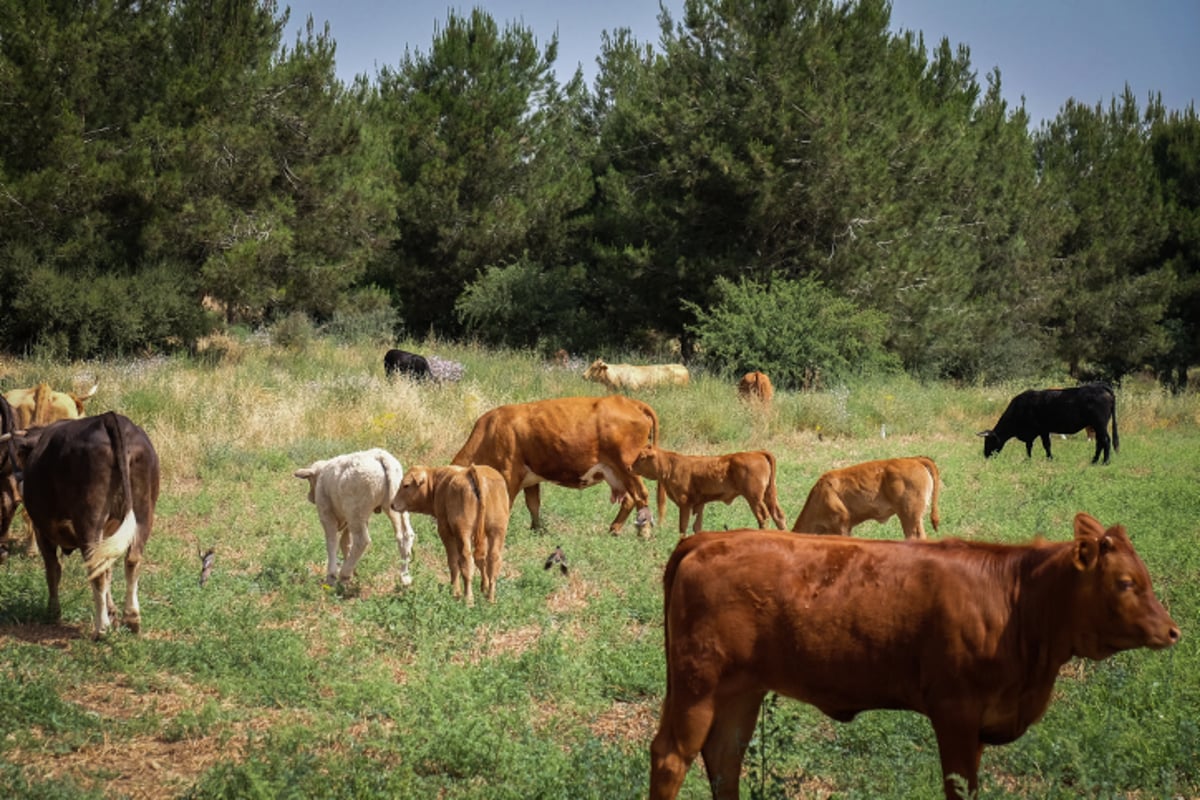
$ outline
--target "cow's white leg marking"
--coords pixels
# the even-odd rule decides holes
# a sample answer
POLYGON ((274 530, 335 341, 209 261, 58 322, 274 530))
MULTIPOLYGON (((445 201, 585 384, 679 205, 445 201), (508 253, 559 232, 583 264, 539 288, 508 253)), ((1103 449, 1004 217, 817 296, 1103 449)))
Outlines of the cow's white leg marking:
POLYGON ((94 638, 100 638, 110 625, 109 609, 108 611, 110 585, 112 573, 111 568, 103 571, 101 575, 90 581, 93 592, 94 618, 94 638))

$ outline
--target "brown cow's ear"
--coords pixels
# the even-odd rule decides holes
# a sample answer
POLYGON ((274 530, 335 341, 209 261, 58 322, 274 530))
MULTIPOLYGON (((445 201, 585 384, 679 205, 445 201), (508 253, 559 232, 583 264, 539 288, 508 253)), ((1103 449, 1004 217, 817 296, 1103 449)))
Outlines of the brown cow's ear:
POLYGON ((1076 568, 1080 571, 1087 571, 1095 566, 1099 557, 1100 549, 1100 545, 1097 540, 1090 538, 1078 538, 1075 543, 1075 549, 1073 562, 1076 568))
POLYGON ((1079 512, 1074 519, 1074 532, 1077 539, 1083 537, 1098 539, 1105 535, 1105 531, 1103 525, 1095 518, 1084 512, 1079 512))

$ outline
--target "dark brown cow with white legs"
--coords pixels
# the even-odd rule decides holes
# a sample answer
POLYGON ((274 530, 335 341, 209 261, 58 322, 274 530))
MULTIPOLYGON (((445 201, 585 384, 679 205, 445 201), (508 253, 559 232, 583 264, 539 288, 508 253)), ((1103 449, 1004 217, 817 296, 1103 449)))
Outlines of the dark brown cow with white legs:
POLYGON ((871 708, 912 710, 930 719, 938 743, 946 798, 958 798, 955 775, 975 794, 983 746, 1014 742, 1048 707, 1060 667, 1073 657, 1101 660, 1127 648, 1166 648, 1178 642, 1181 632, 1154 594, 1149 574, 1122 526, 1105 527, 1084 512, 1074 518, 1074 541, 1008 545, 950 540, 870 540, 766 531, 703 533, 680 540, 663 573, 667 682, 659 729, 651 744, 651 800, 674 799, 693 759, 702 753, 714 799, 737 798, 743 757, 755 730, 761 703, 769 690, 806 702, 842 723, 871 708))
POLYGON ((98 637, 106 631, 116 611, 111 594, 111 567, 124 556, 126 588, 123 623, 134 632, 141 630, 138 582, 142 554, 152 528, 159 487, 159 461, 147 433, 124 416, 109 412, 98 416, 62 421, 13 436, 19 466, 23 467, 22 498, 33 525, 45 567, 49 593, 48 614, 55 621, 61 617, 59 590, 62 568, 57 551, 67 555, 81 549, 93 590, 94 612, 93 634, 98 637))

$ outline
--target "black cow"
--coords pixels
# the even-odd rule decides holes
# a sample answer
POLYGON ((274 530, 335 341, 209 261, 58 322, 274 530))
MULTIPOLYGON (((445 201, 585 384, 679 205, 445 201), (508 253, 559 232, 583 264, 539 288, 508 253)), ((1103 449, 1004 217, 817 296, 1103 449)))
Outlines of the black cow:
MULTIPOLYGON (((111 566, 124 555, 126 588, 123 623, 136 633, 140 628, 140 611, 137 592, 142 553, 151 531, 159 489, 159 459, 146 433, 127 418, 109 411, 99 416, 61 421, 23 433, 4 435, 15 443, 17 466, 24 467, 20 491, 33 526, 44 563, 49 593, 48 614, 55 621, 61 617, 59 586, 62 570, 57 550, 66 555, 81 549, 93 591, 95 637, 103 635, 116 611, 111 595, 111 566)), ((9 466, 0 483, 13 476, 9 466)))
POLYGON ((389 349, 385 355, 384 360, 385 374, 390 377, 397 373, 401 373, 417 379, 433 377, 427 359, 421 355, 398 349, 389 349))
POLYGON ((1093 383, 1074 388, 1038 390, 1028 390, 1013 398, 992 430, 981 431, 978 435, 984 437, 984 456, 990 457, 999 452, 1010 438, 1015 438, 1025 443, 1028 457, 1032 456, 1033 441, 1040 437, 1047 458, 1051 458, 1050 433, 1066 434, 1075 433, 1087 427, 1094 429, 1096 445, 1092 464, 1096 463, 1103 451, 1103 463, 1108 464, 1110 459, 1110 440, 1107 429, 1110 417, 1112 422, 1111 450, 1119 451, 1115 396, 1111 387, 1101 383, 1093 383))

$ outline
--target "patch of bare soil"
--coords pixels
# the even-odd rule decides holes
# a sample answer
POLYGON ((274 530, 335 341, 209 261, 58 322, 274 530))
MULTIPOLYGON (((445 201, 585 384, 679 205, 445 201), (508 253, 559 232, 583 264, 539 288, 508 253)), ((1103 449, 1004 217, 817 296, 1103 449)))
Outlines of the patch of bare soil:
POLYGON ((657 731, 660 709, 658 702, 644 701, 632 702, 614 701, 613 705, 594 719, 588 726, 595 736, 609 743, 633 747, 643 747, 652 740, 657 731))
POLYGON ((30 644, 35 644, 58 649, 69 650, 73 641, 85 638, 84 630, 79 625, 50 624, 36 623, 32 624, 0 625, 0 643, 8 639, 30 644))

